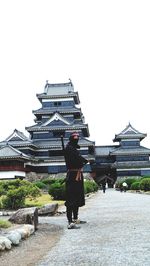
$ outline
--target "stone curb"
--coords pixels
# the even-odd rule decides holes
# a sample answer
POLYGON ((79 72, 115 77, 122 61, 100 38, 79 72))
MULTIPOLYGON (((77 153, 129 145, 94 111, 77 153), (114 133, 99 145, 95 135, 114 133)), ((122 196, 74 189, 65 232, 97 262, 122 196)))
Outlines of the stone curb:
MULTIPOLYGON (((20 241, 26 239, 35 232, 35 228, 34 225, 28 224, 15 224, 11 227, 6 229, 0 229, 0 251, 6 251, 11 249, 13 247, 11 246, 15 246, 19 245, 20 241)), ((0 214, 0 216, 12 216, 17 211, 1 211, 0 214)), ((58 210, 55 215, 60 215, 64 213, 65 213, 65 206, 61 205, 60 205, 58 210)))
POLYGON ((33 225, 29 224, 26 224, 22 225, 16 225, 12 228, 7 229, 3 230, 0 236, 0 251, 9 250, 11 249, 13 245, 19 245, 19 244, 22 239, 26 239, 35 232, 35 229, 33 225))

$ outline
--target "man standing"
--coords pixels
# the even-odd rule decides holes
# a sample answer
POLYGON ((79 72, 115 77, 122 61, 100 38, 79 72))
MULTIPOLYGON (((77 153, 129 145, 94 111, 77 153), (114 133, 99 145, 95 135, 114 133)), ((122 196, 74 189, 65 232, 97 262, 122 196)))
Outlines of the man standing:
POLYGON ((78 220, 78 215, 79 207, 84 206, 85 204, 84 188, 83 177, 83 171, 82 169, 84 165, 88 163, 89 162, 85 158, 80 155, 78 150, 80 147, 78 144, 79 138, 79 134, 77 133, 72 133, 69 139, 69 141, 65 149, 65 157, 67 170, 66 183, 66 201, 65 203, 67 216, 68 224, 68 229, 75 229, 80 228, 75 224, 80 223, 84 223, 84 221, 82 221, 78 220))

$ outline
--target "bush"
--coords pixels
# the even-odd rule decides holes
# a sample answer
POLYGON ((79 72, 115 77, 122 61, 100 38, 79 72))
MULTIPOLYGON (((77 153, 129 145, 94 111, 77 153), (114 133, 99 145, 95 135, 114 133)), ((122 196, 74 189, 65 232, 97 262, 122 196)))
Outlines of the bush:
POLYGON ((98 191, 99 187, 97 183, 93 182, 94 192, 97 191, 98 191))
POLYGON ((46 189, 47 187, 48 186, 41 181, 37 181, 33 183, 35 184, 33 185, 35 185, 40 189, 46 189))
POLYGON ((41 182, 47 185, 50 185, 56 182, 59 182, 60 179, 56 178, 48 178, 46 179, 42 179, 41 182))
POLYGON ((61 182, 57 182, 57 181, 53 183, 52 183, 49 188, 48 192, 52 197, 54 200, 65 200, 65 184, 61 184, 61 182))
POLYGON ((19 187, 21 188, 12 189, 8 191, 6 196, 4 196, 4 198, 2 200, 3 207, 6 208, 17 209, 24 206, 25 199, 26 195, 26 192, 23 187, 19 187))
POLYGON ((145 178, 141 180, 140 185, 140 189, 146 191, 150 191, 150 178, 145 178))
POLYGON ((41 182, 48 186, 57 182, 58 183, 62 183, 63 178, 47 178, 49 179, 45 179, 41 180, 41 182))
POLYGON ((140 181, 135 181, 137 182, 132 183, 130 189, 133 190, 140 190, 140 181))
POLYGON ((9 181, 5 181, 0 183, 1 190, 1 195, 3 195, 2 202, 2 207, 4 208, 13 209, 17 209, 25 206, 25 198, 27 197, 33 199, 37 198, 36 197, 41 195, 39 188, 33 184, 31 182, 18 179, 18 180, 9 181))
POLYGON ((127 190, 128 188, 128 190, 132 188, 131 187, 132 183, 137 182, 137 179, 135 178, 125 178, 127 179, 122 179, 117 181, 115 185, 116 189, 118 188, 118 189, 122 188, 123 181, 124 182, 126 182, 128 186, 127 190))
POLYGON ((99 187, 98 186, 94 181, 86 180, 84 182, 84 188, 85 194, 86 194, 97 191, 99 187))
POLYGON ((140 180, 146 179, 144 178, 150 179, 150 176, 142 176, 140 180))
POLYGON ((128 191, 131 187, 132 183, 136 182, 138 180, 134 178, 128 178, 123 181, 124 182, 125 181, 126 182, 128 186, 128 191))
POLYGON ((84 183, 84 190, 85 194, 87 194, 91 192, 94 192, 94 188, 93 188, 92 184, 86 181, 84 183))

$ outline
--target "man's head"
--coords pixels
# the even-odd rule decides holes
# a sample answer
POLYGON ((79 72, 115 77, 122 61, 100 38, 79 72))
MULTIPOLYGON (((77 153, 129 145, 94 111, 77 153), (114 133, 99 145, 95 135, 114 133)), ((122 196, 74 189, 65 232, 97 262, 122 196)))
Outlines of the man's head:
POLYGON ((69 140, 72 144, 77 145, 79 140, 79 134, 76 132, 75 132, 71 134, 69 138, 69 140))

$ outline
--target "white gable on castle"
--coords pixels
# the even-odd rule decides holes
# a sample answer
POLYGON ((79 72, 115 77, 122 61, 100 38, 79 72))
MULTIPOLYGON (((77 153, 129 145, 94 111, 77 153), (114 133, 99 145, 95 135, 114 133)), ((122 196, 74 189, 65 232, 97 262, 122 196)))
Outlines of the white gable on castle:
POLYGON ((69 120, 66 119, 58 113, 56 112, 53 116, 41 125, 42 126, 46 126, 50 124, 51 122, 56 121, 60 121, 67 125, 68 125, 71 123, 67 121, 69 120))
POLYGON ((21 132, 16 129, 15 129, 13 133, 7 138, 6 139, 5 141, 10 141, 12 139, 19 139, 23 141, 28 140, 30 139, 28 138, 21 132))
POLYGON ((124 134, 129 133, 136 133, 134 134, 139 133, 138 131, 134 129, 130 124, 127 129, 126 127, 126 130, 123 131, 124 134))

